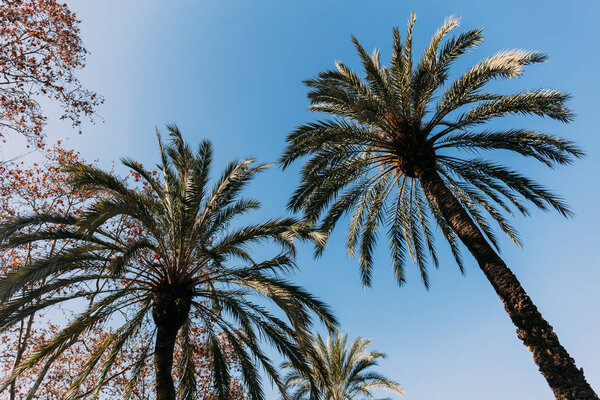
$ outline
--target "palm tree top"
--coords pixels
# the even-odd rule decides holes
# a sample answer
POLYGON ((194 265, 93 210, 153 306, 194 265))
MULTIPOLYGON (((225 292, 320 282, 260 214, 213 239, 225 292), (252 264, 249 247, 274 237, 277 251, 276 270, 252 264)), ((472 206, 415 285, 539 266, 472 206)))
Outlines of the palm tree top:
MULTIPOLYGON (((378 366, 378 361, 386 357, 384 353, 377 351, 368 351, 367 349, 373 342, 361 336, 357 337, 350 345, 348 341, 348 334, 343 334, 338 332, 323 339, 320 334, 315 335, 314 345, 316 358, 313 362, 313 369, 312 373, 316 380, 319 394, 323 400, 357 400, 362 398, 375 399, 372 392, 373 389, 384 389, 401 395, 405 392, 399 384, 372 369, 378 366)), ((299 400, 315 398, 315 390, 311 391, 310 381, 300 372, 294 369, 290 363, 284 363, 283 367, 289 371, 285 379, 285 384, 293 400, 299 400)))
MULTIPOLYGON (((88 308, 50 342, 45 344, 20 366, 4 384, 39 362, 63 351, 91 326, 109 321, 118 313, 125 315, 125 322, 98 348, 93 350, 88 363, 74 382, 66 398, 75 398, 83 381, 99 368, 104 378, 130 338, 140 333, 144 326, 151 326, 156 343, 153 353, 150 345, 142 354, 146 357, 161 355, 157 365, 172 357, 176 337, 180 342, 183 354, 191 352, 193 325, 201 325, 214 367, 214 389, 221 397, 226 396, 233 371, 225 360, 222 337, 233 346, 243 383, 252 399, 264 399, 259 377, 259 367, 283 390, 278 372, 261 348, 264 340, 273 344, 283 356, 290 357, 298 368, 309 368, 301 345, 307 340, 314 313, 330 330, 336 327, 336 320, 326 305, 300 287, 285 280, 286 273, 295 267, 294 252, 296 240, 322 241, 321 235, 304 222, 294 218, 277 218, 246 226, 234 223, 239 216, 259 208, 260 203, 253 199, 240 197, 241 191, 267 165, 254 163, 253 159, 231 162, 214 185, 210 186, 212 144, 204 139, 195 151, 185 143, 177 126, 169 126, 171 141, 165 145, 158 134, 161 161, 157 167, 162 177, 125 158, 122 163, 141 178, 143 188, 131 188, 124 180, 93 166, 79 164, 67 166, 74 187, 94 190, 99 196, 80 214, 58 215, 34 215, 7 221, 0 228, 4 249, 41 241, 68 240, 72 244, 52 257, 43 257, 0 278, 0 329, 6 329, 37 311, 74 299, 92 298, 88 308), (255 247, 269 241, 278 245, 280 252, 267 259, 256 259, 252 252, 255 247), (132 235, 119 235, 110 226, 115 220, 134 230, 132 235), (284 318, 277 317, 263 305, 265 299, 283 312, 284 318)), ((193 359, 186 358, 181 376, 177 377, 180 399, 193 399, 196 391, 193 359)), ((157 383, 162 376, 170 379, 171 367, 167 362, 164 375, 157 372, 157 383)), ((131 379, 133 386, 142 369, 137 368, 131 379)), ((135 365, 144 365, 141 358, 135 365)))
POLYGON ((394 27, 391 59, 389 65, 382 65, 379 50, 368 53, 353 35, 352 41, 362 62, 363 77, 341 62, 305 82, 309 89, 310 110, 332 116, 299 126, 288 136, 286 148, 280 160, 283 169, 302 157, 309 157, 301 172, 301 183, 289 203, 289 209, 303 212, 309 220, 319 222, 322 230, 328 235, 343 215, 350 214, 346 253, 351 256, 358 252, 363 284, 370 285, 373 250, 379 230, 384 230, 389 238, 395 273, 400 285, 405 281, 404 266, 406 253, 418 265, 423 282, 428 286, 428 264, 439 265, 430 219, 438 225, 462 272, 463 264, 455 234, 421 187, 421 181, 436 171, 494 246, 498 247, 498 242, 489 221, 490 217, 515 244, 521 245, 517 233, 505 217, 515 211, 528 216, 527 202, 542 210, 553 209, 566 217, 572 214, 563 200, 543 186, 509 167, 487 158, 497 150, 506 150, 538 161, 550 167, 570 163, 584 154, 573 142, 533 129, 524 128, 508 129, 484 128, 485 124, 497 118, 512 115, 547 117, 563 123, 571 122, 573 114, 566 104, 569 96, 561 91, 543 88, 508 94, 497 93, 486 86, 494 80, 518 78, 526 66, 546 61, 545 53, 518 49, 501 51, 477 63, 457 78, 450 81, 450 68, 458 58, 479 45, 483 41, 482 28, 473 29, 452 37, 450 32, 459 26, 459 17, 448 17, 435 33, 419 59, 415 61, 412 36, 416 18, 413 12, 403 41, 398 29, 394 27))

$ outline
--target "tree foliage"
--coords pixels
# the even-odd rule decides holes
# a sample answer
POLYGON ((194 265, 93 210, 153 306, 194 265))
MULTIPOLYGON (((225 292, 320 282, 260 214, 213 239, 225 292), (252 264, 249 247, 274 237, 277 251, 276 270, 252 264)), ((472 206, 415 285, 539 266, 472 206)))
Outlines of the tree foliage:
POLYGON ((315 337, 314 346, 316 358, 313 362, 311 374, 317 381, 316 389, 302 371, 297 370, 289 363, 284 363, 282 367, 289 372, 285 377, 285 385, 292 400, 307 400, 317 396, 324 400, 345 400, 376 399, 372 390, 383 389, 401 395, 405 392, 398 383, 373 370, 378 364, 379 359, 385 358, 385 354, 377 351, 366 351, 373 341, 360 336, 349 345, 347 334, 335 333, 337 334, 328 336, 325 341, 319 334, 315 337))
MULTIPOLYGON (((57 252, 37 257, 28 264, 19 264, 0 280, 0 330, 4 331, 39 310, 53 308, 67 302, 87 300, 87 304, 69 324, 22 362, 4 382, 4 389, 20 375, 52 357, 60 356, 76 341, 95 327, 110 324, 115 329, 100 345, 90 350, 85 366, 71 383, 64 398, 73 400, 82 392, 84 384, 93 373, 100 373, 95 389, 97 393, 129 344, 149 327, 151 340, 134 364, 143 365, 145 357, 154 356, 158 383, 165 370, 170 374, 172 366, 164 361, 164 345, 160 335, 167 330, 179 337, 181 370, 175 379, 180 399, 197 398, 198 380, 193 352, 194 332, 202 332, 212 370, 210 390, 220 398, 228 396, 234 386, 236 371, 227 360, 227 352, 231 349, 238 366, 240 381, 251 399, 264 399, 259 373, 259 367, 283 390, 279 375, 262 348, 264 342, 271 344, 299 369, 308 369, 304 349, 314 312, 331 330, 337 323, 326 306, 303 289, 286 281, 282 276, 294 267, 294 243, 297 239, 319 241, 320 235, 303 222, 292 218, 273 219, 249 226, 233 226, 235 218, 259 207, 257 200, 240 198, 240 192, 266 165, 254 165, 251 159, 230 163, 211 190, 209 186, 213 146, 205 140, 194 151, 184 142, 178 129, 172 125, 170 129, 172 140, 167 146, 159 139, 161 159, 158 176, 129 158, 122 161, 145 186, 136 188, 112 174, 90 165, 72 164, 66 168, 73 189, 93 191, 94 199, 79 213, 39 213, 9 219, 0 228, 5 250, 56 240, 67 240, 69 245, 57 252), (252 247, 272 240, 282 251, 267 260, 257 260, 251 253, 252 247), (124 221, 132 232, 126 236, 116 235, 111 227, 116 221, 124 221), (258 303, 258 299, 273 303, 287 317, 283 320, 258 303)), ((133 388, 142 372, 135 367, 128 378, 133 388)), ((164 387, 157 383, 157 394, 164 387)))
MULTIPOLYGON (((65 216, 69 214, 79 215, 96 197, 93 191, 74 189, 69 184, 68 175, 61 166, 68 164, 86 164, 76 152, 64 149, 59 141, 57 146, 43 150, 43 160, 29 164, 24 161, 6 163, 0 166, 0 211, 3 218, 18 218, 35 213, 54 213, 65 216)), ((114 327, 98 325, 86 332, 58 357, 51 357, 22 374, 0 396, 4 399, 24 400, 28 399, 61 400, 81 371, 85 368, 89 351, 99 346, 114 333, 114 327)), ((0 349, 2 356, 0 374, 1 379, 7 378, 20 363, 34 354, 41 344, 49 343, 76 316, 75 311, 81 308, 81 304, 65 304, 58 310, 35 313, 0 334, 0 349)), ((124 352, 116 358, 114 365, 100 392, 100 398, 123 398, 128 388, 130 375, 151 339, 151 329, 146 325, 137 338, 128 343, 124 352)), ((34 259, 58 253, 70 245, 69 240, 49 240, 7 250, 0 253, 0 270, 5 274, 24 264, 28 264, 34 259)), ((195 363, 199 399, 212 400, 216 395, 210 390, 212 382, 212 365, 207 350, 206 333, 196 327, 191 333, 192 357, 195 363)), ((138 381, 131 388, 131 399, 148 400, 153 398, 154 377, 150 353, 145 355, 147 361, 141 364, 138 381)), ((78 398, 90 398, 98 384, 99 372, 89 377, 82 385, 78 398)), ((109 230, 116 236, 127 238, 137 231, 120 220, 110 226, 109 230)), ((232 370, 236 370, 237 366, 232 348, 225 338, 219 336, 226 359, 232 370)), ((240 380, 235 378, 232 383, 232 399, 246 398, 240 380)), ((179 376, 183 368, 181 361, 182 346, 180 342, 176 349, 175 375, 179 376)), ((135 172, 127 178, 132 184, 141 183, 139 175, 135 172)), ((69 293, 73 288, 68 287, 60 289, 63 295, 69 293)), ((39 288, 43 282, 30 286, 39 288)), ((38 228, 28 233, 34 233, 38 228)))
POLYGON ((0 137, 4 138, 9 132, 14 131, 21 133, 37 146, 43 145, 43 127, 47 119, 40 105, 41 98, 47 98, 56 102, 63 109, 61 118, 71 121, 73 125, 79 129, 83 117, 91 117, 96 107, 102 102, 102 98, 82 85, 75 72, 85 66, 86 50, 83 46, 76 16, 65 4, 61 4, 54 0, 1 0, 0 5, 0 137))

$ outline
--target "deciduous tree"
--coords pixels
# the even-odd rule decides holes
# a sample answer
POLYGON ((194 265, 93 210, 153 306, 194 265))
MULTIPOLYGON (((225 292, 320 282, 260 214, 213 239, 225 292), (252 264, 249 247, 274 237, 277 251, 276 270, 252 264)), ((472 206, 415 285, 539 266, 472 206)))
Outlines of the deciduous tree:
POLYGON ((36 146, 43 146, 43 127, 46 121, 46 116, 40 104, 41 98, 47 98, 57 103, 62 109, 62 119, 66 119, 79 129, 83 117, 91 117, 96 107, 102 102, 102 98, 94 92, 85 88, 75 73, 85 65, 86 50, 83 46, 78 25, 79 21, 76 16, 66 5, 53 0, 0 0, 0 138, 4 140, 9 132, 17 132, 28 138, 30 142, 36 146))

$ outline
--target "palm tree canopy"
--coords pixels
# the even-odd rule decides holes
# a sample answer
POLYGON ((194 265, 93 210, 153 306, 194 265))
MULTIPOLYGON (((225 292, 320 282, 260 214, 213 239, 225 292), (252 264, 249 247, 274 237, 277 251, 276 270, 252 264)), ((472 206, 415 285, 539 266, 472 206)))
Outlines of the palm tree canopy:
POLYGON ((490 218, 519 246, 519 237, 505 217, 515 211, 528 216, 527 202, 543 210, 554 209, 566 217, 571 213, 562 199, 531 179, 508 167, 483 157, 492 150, 505 150, 534 159, 550 167, 568 163, 584 154, 572 141, 531 129, 485 129, 481 126, 494 118, 512 115, 536 115, 567 123, 573 118, 566 102, 569 96, 557 90, 539 89, 503 95, 486 89, 486 84, 499 79, 508 79, 520 77, 524 67, 545 61, 546 55, 536 51, 515 50, 501 51, 479 62, 453 81, 449 82, 450 68, 457 58, 483 42, 482 29, 474 29, 452 37, 447 36, 461 21, 450 16, 435 33, 419 60, 413 63, 412 34, 416 16, 412 13, 404 41, 395 27, 390 65, 382 65, 378 49, 368 54, 355 37, 351 38, 363 64, 364 78, 339 61, 334 70, 327 70, 304 83, 309 87, 310 110, 333 116, 300 126, 288 136, 286 149, 280 160, 283 169, 299 158, 308 156, 309 160, 302 169, 301 183, 288 205, 292 210, 303 211, 310 221, 320 221, 320 228, 328 235, 343 215, 350 214, 346 253, 352 257, 358 249, 362 280, 366 286, 370 285, 373 250, 379 229, 386 228, 395 274, 400 285, 405 282, 404 264, 407 252, 419 268, 423 282, 428 286, 427 266, 438 265, 431 220, 438 225, 462 272, 463 266, 456 236, 420 184, 419 179, 427 170, 435 170, 493 245, 498 247, 498 242, 490 223, 490 218))
MULTIPOLYGON (((372 370, 372 368, 377 366, 379 359, 385 358, 385 354, 377 351, 367 351, 367 347, 371 345, 372 341, 361 336, 357 337, 351 345, 347 344, 348 334, 337 333, 333 336, 329 335, 325 341, 320 335, 316 336, 314 344, 316 359, 313 363, 312 375, 316 378, 319 394, 323 400, 357 400, 362 398, 373 399, 372 389, 385 389, 400 394, 405 393, 399 384, 388 378, 372 370)), ((295 369, 289 361, 282 366, 289 371, 285 378, 285 384, 293 400, 303 400, 308 399, 315 394, 311 392, 311 383, 304 373, 295 369)))
MULTIPOLYGON (((230 163, 212 189, 209 185, 212 151, 210 142, 202 141, 195 152, 184 142, 178 128, 170 125, 171 142, 165 146, 159 138, 161 162, 158 166, 162 179, 128 158, 122 162, 145 183, 144 188, 131 189, 125 181, 92 166, 69 165, 73 186, 95 190, 99 197, 80 215, 35 215, 8 221, 0 229, 4 249, 47 240, 69 240, 72 244, 62 252, 18 267, 0 280, 0 329, 5 329, 39 310, 59 305, 70 300, 92 298, 88 307, 50 342, 43 345, 17 368, 14 377, 44 359, 61 352, 94 325, 118 321, 120 325, 90 356, 88 363, 71 386, 67 399, 75 398, 81 384, 93 371, 100 370, 99 389, 117 355, 124 349, 128 341, 148 324, 171 323, 182 326, 179 336, 184 366, 178 383, 179 399, 195 399, 194 367, 190 348, 192 341, 189 335, 193 325, 203 326, 214 367, 214 389, 220 398, 225 398, 233 371, 224 356, 221 337, 233 347, 242 380, 252 400, 264 398, 259 376, 259 367, 283 390, 278 372, 261 348, 261 344, 269 343, 298 368, 307 370, 309 366, 301 347, 308 335, 313 313, 332 330, 336 324, 335 318, 324 304, 301 288, 285 280, 282 275, 294 268, 294 241, 298 239, 321 242, 322 238, 305 223, 293 218, 278 218, 247 226, 232 225, 237 217, 260 207, 259 201, 240 197, 240 192, 255 175, 267 167, 250 159, 230 163), (280 246, 281 252, 266 260, 256 260, 251 253, 253 247, 270 241, 280 246), (109 227, 111 222, 123 218, 138 233, 125 240, 109 227), (275 305, 288 319, 281 319, 264 307, 264 298, 275 305), (40 228, 34 234, 27 230, 33 227, 40 228), (33 286, 43 280, 44 286, 33 286)), ((145 360, 140 357, 132 371, 130 385, 134 386, 145 360)), ((152 348, 149 342, 142 356, 151 358, 152 348)))

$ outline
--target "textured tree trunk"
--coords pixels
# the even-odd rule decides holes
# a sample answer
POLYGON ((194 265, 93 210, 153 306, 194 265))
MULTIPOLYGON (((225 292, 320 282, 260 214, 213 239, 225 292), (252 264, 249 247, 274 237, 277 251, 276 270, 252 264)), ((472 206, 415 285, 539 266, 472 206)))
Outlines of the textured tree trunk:
POLYGON ((192 302, 192 298, 189 289, 174 287, 167 284, 160 290, 155 295, 152 313, 157 329, 157 333, 155 345, 154 359, 156 375, 156 382, 155 387, 157 400, 176 400, 176 393, 172 376, 173 358, 175 345, 178 333, 180 329, 188 318, 192 302))
POLYGON ((179 328, 178 326, 162 324, 157 326, 157 334, 155 346, 154 360, 156 373, 156 395, 157 400, 176 400, 176 393, 172 376, 173 356, 176 339, 179 328))
POLYGON ((474 257, 504 304, 506 310, 517 329, 517 334, 524 344, 533 354, 533 358, 554 393, 557 400, 579 400, 598 399, 598 397, 586 380, 583 371, 576 367, 574 360, 560 343, 551 326, 542 316, 515 276, 490 245, 477 226, 434 169, 416 172, 423 188, 438 208, 445 219, 474 257))

